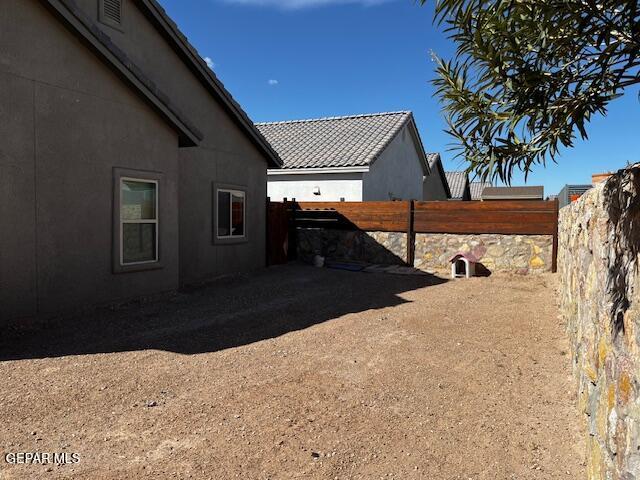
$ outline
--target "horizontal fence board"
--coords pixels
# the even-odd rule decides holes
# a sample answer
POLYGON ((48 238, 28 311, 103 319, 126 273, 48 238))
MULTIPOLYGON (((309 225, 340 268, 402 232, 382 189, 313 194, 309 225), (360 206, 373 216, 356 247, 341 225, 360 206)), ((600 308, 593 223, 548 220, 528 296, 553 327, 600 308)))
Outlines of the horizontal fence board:
POLYGON ((298 227, 305 228, 315 228, 352 229, 374 231, 401 232, 406 231, 408 227, 408 202, 393 202, 387 201, 385 202, 299 202, 291 206, 295 206, 293 220, 298 227))
POLYGON ((305 210, 308 209, 312 210, 329 209, 340 211, 347 211, 352 210, 364 212, 377 211, 406 211, 407 207, 407 202, 379 201, 373 201, 369 202, 296 202, 297 209, 305 210))
POLYGON ((420 231, 424 229, 429 229, 431 224, 449 224, 453 227, 459 223, 475 223, 485 229, 492 224, 511 224, 516 227, 525 223, 541 224, 554 227, 555 218, 552 214, 540 213, 522 213, 515 216, 513 214, 504 212, 489 212, 480 215, 476 215, 464 212, 460 213, 444 214, 416 213, 414 223, 416 231, 420 231))
POLYGON ((295 214, 296 218, 306 217, 313 218, 337 217, 341 216, 345 218, 362 218, 360 219, 372 218, 391 219, 402 218, 406 220, 408 212, 406 210, 403 212, 381 212, 377 213, 365 212, 349 212, 329 210, 295 210, 295 214))
POLYGON ((521 223, 523 218, 526 218, 528 222, 532 222, 553 223, 555 216, 554 212, 521 212, 517 213, 501 211, 491 211, 479 213, 469 212, 448 212, 436 211, 432 212, 426 211, 415 211, 415 221, 427 221, 474 222, 482 223, 503 222, 521 223))
POLYGON ((488 201, 450 202, 416 202, 414 226, 416 233, 441 233, 464 234, 474 233, 515 234, 555 234, 557 226, 557 212, 555 202, 541 201, 488 201))
POLYGON ((519 211, 555 211, 555 206, 553 201, 535 201, 532 200, 528 201, 419 201, 415 202, 415 210, 438 211, 473 211, 477 212, 488 211, 510 211, 514 212, 519 211))
MULTIPOLYGON (((412 232, 425 233, 480 234, 484 233, 507 234, 544 234, 555 235, 557 226, 557 208, 555 202, 549 201, 419 201, 414 203, 412 232)), ((382 201, 380 202, 302 202, 290 204, 293 212, 292 219, 297 227, 312 228, 357 229, 361 230, 407 232, 410 220, 407 201, 382 201)))
POLYGON ((373 231, 396 232, 405 232, 406 224, 384 222, 376 223, 362 223, 359 227, 354 229, 353 225, 346 224, 339 222, 299 220, 295 222, 296 227, 303 228, 321 228, 341 230, 352 230, 373 231))
POLYGON ((461 234, 516 234, 539 235, 553 235, 556 228, 545 223, 531 223, 513 224, 512 222, 502 223, 492 223, 482 224, 475 222, 468 223, 435 222, 419 225, 416 221, 415 233, 438 233, 461 234))

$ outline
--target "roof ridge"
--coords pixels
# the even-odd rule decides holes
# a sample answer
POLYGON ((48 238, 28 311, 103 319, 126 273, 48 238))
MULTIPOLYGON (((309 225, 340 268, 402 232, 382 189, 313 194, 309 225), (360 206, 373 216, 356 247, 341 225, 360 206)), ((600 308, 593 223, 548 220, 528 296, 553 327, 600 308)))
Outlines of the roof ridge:
POLYGON ((323 117, 306 119, 301 119, 267 122, 256 122, 255 125, 260 126, 288 124, 304 123, 328 121, 343 120, 358 118, 378 117, 392 115, 401 115, 399 114, 411 115, 413 111, 407 110, 402 110, 398 111, 380 112, 375 113, 357 114, 338 116, 323 117))

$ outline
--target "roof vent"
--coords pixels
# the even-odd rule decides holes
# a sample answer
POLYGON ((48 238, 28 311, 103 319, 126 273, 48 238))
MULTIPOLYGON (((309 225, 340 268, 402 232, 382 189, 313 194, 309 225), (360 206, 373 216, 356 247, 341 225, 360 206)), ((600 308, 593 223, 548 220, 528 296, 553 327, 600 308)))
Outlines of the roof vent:
POLYGON ((100 0, 100 21, 110 26, 119 28, 122 24, 122 0, 100 0))

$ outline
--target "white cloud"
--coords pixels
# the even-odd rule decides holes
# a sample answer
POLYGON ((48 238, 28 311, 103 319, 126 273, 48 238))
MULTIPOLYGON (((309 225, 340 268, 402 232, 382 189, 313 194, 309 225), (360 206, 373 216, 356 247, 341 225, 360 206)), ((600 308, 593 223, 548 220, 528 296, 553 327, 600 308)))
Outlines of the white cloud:
POLYGON ((273 7, 288 10, 293 10, 330 5, 357 4, 365 6, 372 6, 394 0, 222 0, 226 2, 241 5, 254 5, 268 7, 273 7))
POLYGON ((215 67, 215 64, 211 58, 207 56, 208 57, 204 57, 203 59, 209 68, 212 69, 215 67))
POLYGON ((269 79, 267 83, 271 86, 275 86, 279 84, 279 81, 275 79, 269 79))

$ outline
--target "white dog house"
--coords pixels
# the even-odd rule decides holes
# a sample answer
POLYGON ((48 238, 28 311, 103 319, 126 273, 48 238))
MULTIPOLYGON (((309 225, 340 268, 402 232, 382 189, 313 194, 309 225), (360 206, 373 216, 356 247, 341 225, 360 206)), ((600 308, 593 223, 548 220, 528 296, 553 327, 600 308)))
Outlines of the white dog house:
POLYGON ((478 260, 473 254, 466 252, 459 252, 450 258, 451 268, 451 278, 469 278, 475 275, 475 267, 478 260))

